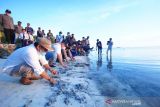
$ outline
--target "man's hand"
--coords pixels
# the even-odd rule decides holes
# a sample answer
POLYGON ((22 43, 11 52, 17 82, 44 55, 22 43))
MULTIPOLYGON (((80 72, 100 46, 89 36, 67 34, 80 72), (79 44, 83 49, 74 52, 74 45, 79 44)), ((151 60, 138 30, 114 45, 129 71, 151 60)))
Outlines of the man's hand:
POLYGON ((52 69, 51 68, 50 72, 55 75, 57 74, 57 71, 52 69))
POLYGON ((55 80, 51 78, 50 78, 49 82, 52 84, 56 84, 56 80, 55 80))
POLYGON ((40 74, 41 77, 46 79, 47 80, 52 84, 55 84, 56 82, 57 81, 49 77, 47 73, 45 71, 40 74))
POLYGON ((65 64, 63 64, 62 67, 66 68, 69 67, 65 64))

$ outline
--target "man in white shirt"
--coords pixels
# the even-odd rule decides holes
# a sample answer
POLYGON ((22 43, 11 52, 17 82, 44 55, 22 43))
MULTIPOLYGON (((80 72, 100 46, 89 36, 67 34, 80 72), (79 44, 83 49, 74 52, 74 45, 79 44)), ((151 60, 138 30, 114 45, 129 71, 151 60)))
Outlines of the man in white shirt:
POLYGON ((62 43, 63 39, 63 36, 61 31, 60 30, 59 35, 56 35, 56 43, 62 43))
POLYGON ((112 39, 111 37, 108 42, 107 40, 108 49, 107 47, 107 53, 106 51, 107 54, 107 58, 110 50, 110 58, 112 55, 112 48, 113 44, 112 39))
POLYGON ((19 20, 17 25, 15 25, 15 42, 16 42, 20 34, 21 32, 22 34, 22 28, 23 30, 22 24, 21 20, 20 22, 19 20))
POLYGON ((45 58, 44 54, 48 51, 52 51, 53 49, 51 47, 51 41, 45 38, 38 38, 36 42, 35 43, 25 47, 21 48, 18 49, 11 54, 8 58, 4 64, 3 69, 4 72, 6 72, 10 73, 10 75, 22 76, 20 80, 21 83, 25 85, 28 85, 32 83, 32 79, 33 80, 39 79, 39 77, 35 76, 35 73, 39 75, 43 78, 47 80, 51 83, 56 83, 56 81, 50 77, 48 75, 45 70, 49 70, 52 74, 56 74, 57 72, 51 68, 48 64, 48 63, 45 58))
MULTIPOLYGON (((52 46, 55 51, 54 50, 53 55, 54 57, 50 59, 50 63, 56 62, 56 61, 58 57, 59 62, 63 67, 67 67, 63 62, 62 53, 61 52, 62 48, 62 44, 61 46, 63 39, 62 33, 60 30, 59 35, 56 36, 56 44, 55 42, 52 46)), ((63 48, 64 48, 64 47, 63 46, 63 48)), ((51 65, 52 65, 52 64, 51 63, 51 65)))
POLYGON ((30 38, 28 33, 27 33, 25 29, 22 29, 22 33, 20 33, 19 38, 20 39, 22 43, 22 47, 29 45, 28 44, 29 38, 30 38))

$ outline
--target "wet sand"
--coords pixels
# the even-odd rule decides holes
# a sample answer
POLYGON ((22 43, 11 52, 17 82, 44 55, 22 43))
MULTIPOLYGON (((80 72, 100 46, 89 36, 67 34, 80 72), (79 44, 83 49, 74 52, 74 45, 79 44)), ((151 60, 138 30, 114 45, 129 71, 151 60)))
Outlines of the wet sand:
POLYGON ((160 105, 160 92, 159 94, 160 86, 159 82, 160 80, 160 58, 158 54, 159 50, 160 49, 147 49, 139 48, 137 49, 122 49, 114 50, 112 57, 112 60, 108 59, 107 61, 105 50, 103 50, 102 56, 98 56, 96 51, 91 52, 89 56, 90 60, 90 75, 96 83, 97 87, 100 91, 101 95, 105 97, 110 97, 108 98, 110 99, 106 98, 107 100, 111 99, 113 103, 109 105, 116 106, 125 106, 129 107, 133 105, 137 107, 159 107, 160 105), (131 103, 124 103, 120 102, 118 103, 114 103, 115 99, 120 101, 127 100, 128 102, 133 100, 138 102, 137 104, 131 103))
POLYGON ((81 57, 76 57, 76 61, 72 62, 69 62, 68 67, 69 68, 63 68, 59 66, 55 67, 59 73, 60 74, 56 76, 49 74, 58 81, 56 85, 52 85, 47 82, 49 81, 41 80, 34 81, 34 83, 28 86, 21 85, 19 82, 19 78, 11 77, 3 73, 1 73, 0 78, 0 89, 1 87, 0 93, 1 97, 0 98, 0 102, 1 106, 5 107, 9 106, 14 107, 44 107, 92 107, 99 107, 100 104, 102 106, 100 107, 104 107, 106 106, 105 99, 99 92, 95 84, 92 79, 88 77, 89 67, 90 65, 86 56, 79 56, 81 57))
MULTIPOLYGON (((69 62, 69 67, 64 69, 59 66, 55 67, 59 72, 59 76, 50 75, 57 80, 57 85, 49 85, 48 81, 42 80, 34 81, 33 85, 27 86, 22 85, 18 82, 19 78, 11 77, 0 72, 0 96, 1 94, 0 101, 1 106, 6 107, 8 106, 13 107, 46 107, 108 107, 133 107, 131 106, 140 107, 160 107, 160 93, 159 95, 160 85, 159 83, 160 79, 160 62, 160 58, 156 54, 149 56, 145 55, 139 56, 134 53, 127 51, 122 50, 114 51, 112 56, 112 60, 106 58, 105 50, 103 51, 102 56, 98 56, 96 51, 92 51, 88 56, 77 56, 75 62, 69 62)), ((0 66, 4 60, 0 59, 0 66)))

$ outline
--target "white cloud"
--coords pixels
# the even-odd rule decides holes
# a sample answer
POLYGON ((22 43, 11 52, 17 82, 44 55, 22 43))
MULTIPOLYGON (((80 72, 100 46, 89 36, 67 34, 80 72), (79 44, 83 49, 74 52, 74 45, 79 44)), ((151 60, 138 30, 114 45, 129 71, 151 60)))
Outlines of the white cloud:
POLYGON ((96 23, 97 23, 101 21, 105 20, 112 15, 116 13, 118 13, 124 10, 125 9, 129 8, 130 7, 135 6, 139 4, 138 2, 131 2, 133 3, 125 4, 124 4, 112 6, 107 7, 107 6, 102 7, 98 8, 100 9, 92 10, 93 11, 88 13, 92 13, 92 15, 90 17, 93 17, 89 19, 91 20, 88 20, 88 23, 93 23, 91 24, 96 23))

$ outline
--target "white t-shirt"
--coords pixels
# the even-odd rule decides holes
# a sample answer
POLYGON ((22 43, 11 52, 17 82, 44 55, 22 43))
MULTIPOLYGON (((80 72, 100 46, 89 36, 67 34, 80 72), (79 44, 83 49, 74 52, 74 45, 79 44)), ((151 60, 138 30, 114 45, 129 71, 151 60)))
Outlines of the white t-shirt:
POLYGON ((63 39, 63 36, 61 35, 56 35, 56 43, 62 43, 63 39))
POLYGON ((33 41, 34 41, 33 35, 28 35, 30 40, 33 41))
POLYGON ((89 41, 90 40, 86 39, 86 45, 89 45, 89 41))
POLYGON ((61 44, 59 43, 54 43, 53 45, 52 43, 52 48, 53 48, 55 53, 57 54, 61 54, 61 44))
POLYGON ((111 41, 110 41, 106 44, 108 45, 108 49, 112 49, 113 42, 111 41))
POLYGON ((29 35, 25 32, 26 33, 20 33, 19 38, 20 39, 28 40, 29 39, 29 35))
POLYGON ((4 73, 5 71, 6 70, 16 66, 20 64, 26 64, 32 67, 35 73, 39 74, 39 75, 44 71, 45 71, 43 67, 40 65, 40 61, 42 65, 48 64, 48 63, 45 58, 45 56, 43 56, 38 52, 33 44, 22 48, 20 48, 13 52, 8 58, 4 64, 3 67, 4 73))

